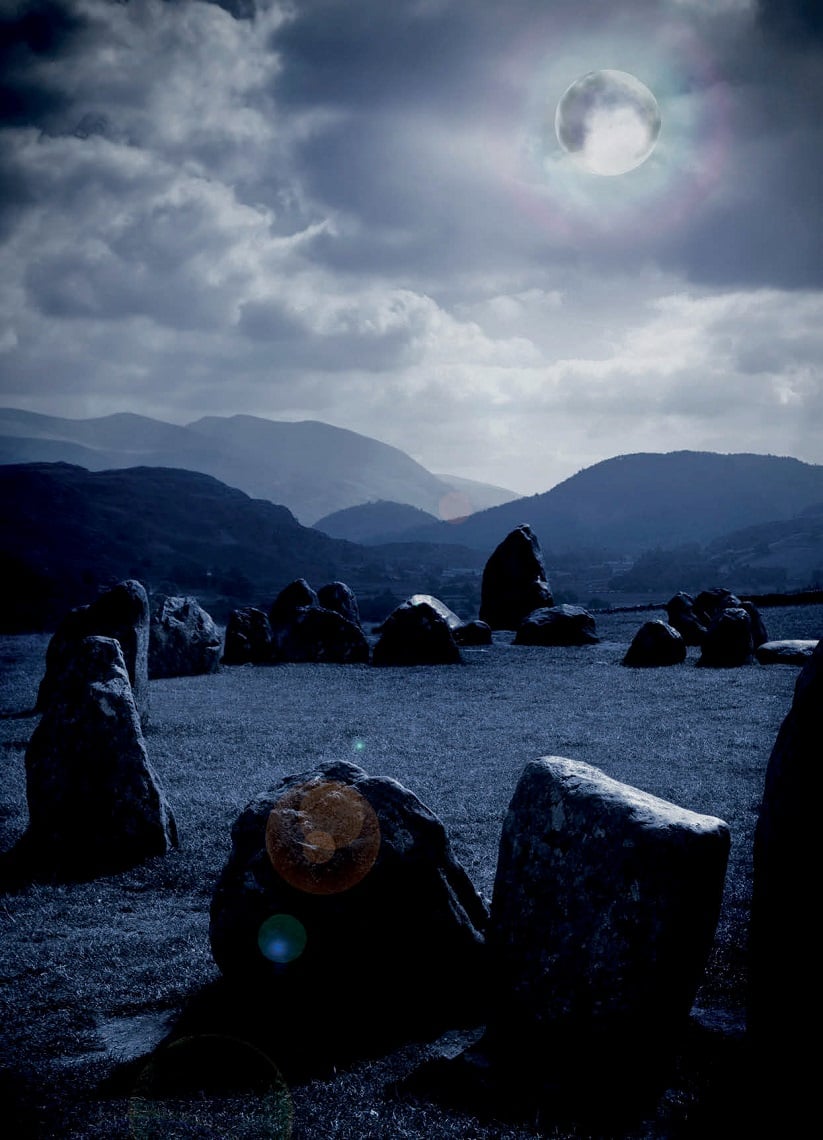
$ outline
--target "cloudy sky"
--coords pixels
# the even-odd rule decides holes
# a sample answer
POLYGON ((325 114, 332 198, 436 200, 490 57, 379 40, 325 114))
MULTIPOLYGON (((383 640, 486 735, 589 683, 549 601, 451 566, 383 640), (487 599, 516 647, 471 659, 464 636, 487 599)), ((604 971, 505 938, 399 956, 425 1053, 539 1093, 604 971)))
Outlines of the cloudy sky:
POLYGON ((0 0, 0 403, 75 418, 129 410, 183 424, 204 414, 248 413, 282 419, 318 419, 396 444, 430 468, 536 493, 599 459, 626 452, 684 449, 778 453, 823 463, 823 7, 816 0, 167 0, 0 0), (561 147, 555 133, 555 107, 570 83, 601 68, 628 71, 654 92, 663 127, 649 160, 624 175, 592 174, 561 147))

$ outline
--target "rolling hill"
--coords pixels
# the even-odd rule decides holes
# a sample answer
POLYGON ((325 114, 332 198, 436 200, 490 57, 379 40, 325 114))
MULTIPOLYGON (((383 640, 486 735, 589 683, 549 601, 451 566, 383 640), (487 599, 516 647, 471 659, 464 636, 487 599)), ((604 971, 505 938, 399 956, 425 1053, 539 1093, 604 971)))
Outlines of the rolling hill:
POLYGON ((305 526, 336 510, 375 500, 396 500, 433 513, 439 519, 487 507, 514 493, 480 483, 435 476, 401 450, 360 434, 315 421, 285 422, 244 415, 226 417, 208 416, 182 427, 126 412, 93 419, 73 420, 14 409, 0 409, 0 464, 62 461, 98 471, 143 466, 179 468, 205 473, 252 496, 287 506, 305 526))

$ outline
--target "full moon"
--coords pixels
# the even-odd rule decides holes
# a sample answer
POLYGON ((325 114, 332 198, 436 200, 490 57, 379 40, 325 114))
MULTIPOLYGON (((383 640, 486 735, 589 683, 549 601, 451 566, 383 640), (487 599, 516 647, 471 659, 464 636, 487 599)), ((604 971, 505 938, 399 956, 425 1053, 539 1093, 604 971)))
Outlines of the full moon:
POLYGON ((657 102, 651 91, 633 75, 619 70, 601 70, 588 73, 570 85, 559 100, 555 115, 555 130, 559 143, 574 161, 592 173, 607 176, 623 174, 639 166, 648 158, 655 146, 661 127, 661 118, 657 102))

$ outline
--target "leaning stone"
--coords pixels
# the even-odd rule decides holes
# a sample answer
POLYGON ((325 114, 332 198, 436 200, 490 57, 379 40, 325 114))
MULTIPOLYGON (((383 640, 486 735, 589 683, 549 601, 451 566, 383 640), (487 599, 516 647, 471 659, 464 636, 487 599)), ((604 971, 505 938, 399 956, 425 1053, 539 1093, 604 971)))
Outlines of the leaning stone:
POLYGON ((446 621, 433 607, 424 601, 416 604, 406 601, 396 608, 383 623, 379 639, 373 650, 372 663, 378 666, 388 666, 458 664, 462 662, 462 656, 446 621))
POLYGON ((705 638, 706 627, 698 618, 695 611, 694 597, 680 590, 666 605, 669 624, 682 636, 686 645, 700 646, 705 638))
POLYGON ((685 661, 687 652, 685 640, 677 630, 662 620, 651 620, 643 625, 635 635, 622 661, 623 666, 634 667, 653 667, 675 665, 685 661))
POLYGON ((349 621, 338 612, 317 606, 301 608, 292 618, 289 624, 281 628, 276 660, 283 663, 318 662, 342 664, 368 663, 370 650, 365 636, 360 626, 349 621))
POLYGON ((556 607, 536 609, 525 618, 518 628, 514 640, 515 645, 566 646, 578 646, 599 643, 593 616, 582 607, 565 604, 556 607))
POLYGON ((262 664, 270 661, 272 654, 272 633, 267 616, 263 611, 253 607, 241 607, 230 614, 226 629, 224 651, 222 663, 227 665, 262 664))
POLYGON ((361 621, 358 603, 355 594, 348 585, 340 581, 335 581, 321 587, 317 592, 317 602, 323 608, 335 611, 358 627, 361 626, 361 621))
POLYGON ((767 631, 762 616, 756 606, 750 601, 740 601, 740 607, 749 615, 752 634, 752 642, 755 650, 761 645, 765 643, 769 640, 767 631))
POLYGON ((319 1052, 333 1057, 476 1014, 483 991, 486 909, 453 853, 441 822, 414 794, 392 779, 373 776, 343 760, 288 777, 249 803, 232 828, 232 850, 215 889, 211 907, 210 938, 216 964, 260 1020, 273 1049, 280 1043, 292 1057, 306 1050, 315 1061, 319 1052))
POLYGON ((495 549, 485 564, 481 586, 480 620, 486 622, 492 630, 516 630, 525 617, 537 608, 553 607, 553 599, 547 578, 547 574, 539 541, 530 526, 524 524, 512 531, 495 549))
POLYGON ((95 636, 114 638, 119 642, 143 727, 147 725, 149 713, 148 651, 150 635, 150 615, 148 599, 144 588, 137 580, 126 580, 105 591, 92 604, 71 610, 61 622, 49 643, 46 653, 46 670, 38 691, 36 709, 41 712, 46 709, 65 669, 71 667, 78 644, 86 637, 95 636))
POLYGON ((163 678, 209 674, 218 671, 222 649, 222 638, 211 616, 192 597, 168 597, 160 595, 154 601, 151 618, 148 663, 149 678, 163 678))
POLYGON ((755 1055, 758 1102, 766 1112, 764 1135, 804 1135, 816 1102, 816 1059, 809 1038, 820 996, 820 976, 817 898, 819 856, 819 805, 821 741, 823 737, 823 643, 821 639, 797 678, 792 704, 780 728, 768 762, 762 800, 755 831, 750 960, 749 1026, 755 1055))
POLYGON ((714 936, 720 906, 730 841, 728 826, 720 819, 694 813, 614 780, 589 765, 555 756, 529 762, 520 778, 503 825, 488 936, 493 1002, 481 1051, 502 1077, 530 1090, 620 1096, 660 1073, 686 1023, 714 936))
POLYGON ((768 641, 758 646, 755 651, 756 658, 760 664, 780 664, 805 665, 813 653, 818 644, 818 640, 795 640, 786 640, 768 641))
POLYGON ((27 796, 30 824, 23 841, 30 859, 38 865, 64 871, 97 874, 133 865, 148 857, 165 854, 178 840, 173 815, 148 758, 131 686, 118 640, 91 636, 76 644, 71 663, 61 672, 42 717, 31 738, 26 755, 27 796))
POLYGON ((702 647, 701 656, 697 662, 697 666, 726 668, 743 666, 753 662, 753 648, 750 616, 744 609, 738 607, 718 611, 708 628, 702 647))

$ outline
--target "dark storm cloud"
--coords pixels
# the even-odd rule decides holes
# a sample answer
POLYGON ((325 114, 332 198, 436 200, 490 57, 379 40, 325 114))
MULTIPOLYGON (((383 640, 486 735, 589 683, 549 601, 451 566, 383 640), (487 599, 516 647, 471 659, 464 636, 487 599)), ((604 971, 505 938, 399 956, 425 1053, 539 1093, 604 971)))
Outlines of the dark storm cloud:
POLYGON ((763 25, 767 30, 776 32, 784 38, 794 40, 801 44, 808 41, 809 37, 823 42, 823 6, 819 0, 759 0, 759 14, 763 25))
POLYGON ((61 92, 32 74, 33 65, 54 58, 70 48, 85 24, 70 5, 51 0, 41 1, 13 8, 7 16, 0 16, 0 125, 43 124, 62 103, 61 92))

